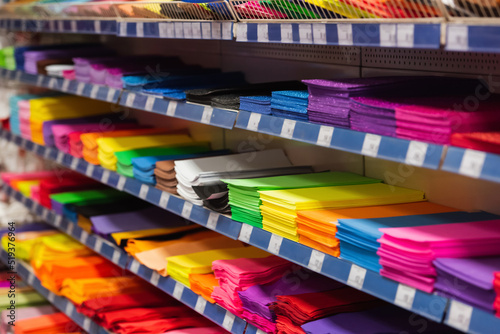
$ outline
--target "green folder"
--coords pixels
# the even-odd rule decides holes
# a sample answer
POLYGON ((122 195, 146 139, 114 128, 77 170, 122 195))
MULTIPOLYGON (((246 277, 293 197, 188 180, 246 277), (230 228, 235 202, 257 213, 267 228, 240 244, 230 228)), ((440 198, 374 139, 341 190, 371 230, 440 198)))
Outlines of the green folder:
POLYGON ((132 195, 113 189, 95 189, 91 190, 79 191, 73 192, 59 193, 50 195, 51 200, 55 201, 59 203, 64 206, 65 205, 73 204, 74 205, 88 205, 100 203, 104 203, 118 200, 125 197, 129 197, 132 195))
POLYGON ((259 191, 323 187, 331 186, 352 185, 379 183, 383 181, 347 172, 324 172, 320 173, 315 173, 279 176, 271 177, 247 179, 241 179, 221 180, 228 184, 229 194, 229 203, 231 207, 232 219, 241 222, 262 228, 262 216, 260 210, 261 201, 259 191))
POLYGON ((193 142, 195 143, 190 143, 173 147, 172 146, 166 147, 155 147, 116 152, 115 155, 117 159, 117 173, 121 174, 128 177, 133 177, 133 171, 132 158, 141 157, 167 155, 192 154, 197 153, 207 152, 211 150, 210 143, 208 142, 193 142))

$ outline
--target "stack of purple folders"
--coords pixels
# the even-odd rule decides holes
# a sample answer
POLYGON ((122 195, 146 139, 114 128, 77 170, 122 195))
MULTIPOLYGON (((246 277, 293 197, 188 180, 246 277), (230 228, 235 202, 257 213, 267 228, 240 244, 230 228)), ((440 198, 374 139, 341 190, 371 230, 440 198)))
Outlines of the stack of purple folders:
POLYGON ((450 297, 466 303, 483 309, 490 312, 494 312, 494 304, 496 296, 494 289, 494 273, 500 271, 500 257, 456 258, 441 258, 437 259, 433 262, 437 272, 437 278, 435 284, 436 292, 446 297, 450 297))
POLYGON ((401 104, 387 100, 368 97, 354 97, 350 99, 351 103, 350 108, 350 127, 355 130, 365 132, 395 137, 397 128, 396 124, 395 109, 401 104))

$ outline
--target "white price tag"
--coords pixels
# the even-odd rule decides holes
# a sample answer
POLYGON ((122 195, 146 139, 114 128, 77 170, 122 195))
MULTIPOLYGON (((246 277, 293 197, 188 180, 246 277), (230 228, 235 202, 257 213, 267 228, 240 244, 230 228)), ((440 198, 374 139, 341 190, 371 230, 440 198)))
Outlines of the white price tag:
POLYGON ((248 25, 245 23, 238 23, 237 25, 237 29, 236 40, 239 42, 244 42, 248 41, 248 35, 247 37, 248 31, 248 25))
POLYGON ((398 24, 397 27, 397 46, 400 47, 412 48, 414 45, 414 24, 398 24))
POLYGON ((268 333, 260 329, 257 329, 256 334, 265 334, 268 333))
POLYGON ((95 99, 96 99, 99 88, 99 86, 97 85, 93 85, 91 90, 90 97, 90 98, 95 99))
POLYGON ((101 32, 101 21, 97 20, 95 20, 94 23, 94 31, 98 34, 102 33, 101 32))
POLYGON ((428 147, 428 144, 426 143, 415 141, 411 141, 408 148, 407 153, 405 160, 405 163, 410 165, 419 166, 423 166, 425 159, 428 147))
POLYGON ((183 27, 183 23, 181 22, 175 22, 174 25, 175 38, 184 38, 183 27))
POLYGON ((328 147, 330 146, 334 130, 334 128, 329 126, 324 126, 322 125, 319 132, 318 137, 316 144, 320 146, 328 147))
POLYGON ((56 162, 60 164, 63 162, 64 154, 64 153, 60 151, 57 153, 56 162))
POLYGON ((133 260, 130 267, 130 271, 134 273, 134 274, 138 274, 140 264, 137 260, 133 260))
POLYGON ((94 245, 94 250, 98 253, 100 253, 102 249, 103 242, 102 239, 98 238, 97 237, 94 245))
POLYGON ((472 315, 473 309, 471 306, 462 303, 451 299, 451 303, 447 322, 450 326, 460 330, 464 332, 468 332, 472 315))
POLYGON ((85 88, 85 83, 81 82, 79 83, 78 84, 76 92, 76 95, 81 95, 83 94, 84 86, 85 88))
POLYGON ((127 22, 120 22, 120 31, 119 35, 122 36, 127 36, 127 22))
POLYGON ((317 272, 321 272, 321 271, 325 257, 325 254, 316 250, 313 249, 311 253, 310 259, 308 264, 308 268, 312 270, 317 272))
POLYGON ((208 106, 205 106, 203 112, 201 120, 202 123, 206 124, 210 124, 213 112, 213 108, 208 106))
POLYGON ((159 272, 153 271, 151 274, 151 279, 150 277, 149 282, 155 286, 158 286, 158 283, 160 283, 160 274, 157 273, 159 272))
POLYGON ((128 93, 127 96, 125 103, 126 106, 129 107, 133 107, 136 95, 133 93, 128 93))
POLYGON ((193 37, 192 25, 191 22, 183 22, 183 30, 184 38, 188 39, 192 39, 193 37))
POLYGON ((337 25, 338 33, 338 41, 339 45, 353 45, 353 37, 352 24, 345 23, 340 23, 337 25))
POLYGON ((152 111, 154 106, 155 99, 156 98, 152 96, 148 96, 146 101, 145 108, 143 108, 147 111, 152 111))
POLYGON ((42 213, 42 217, 44 221, 46 221, 48 217, 49 213, 49 210, 45 208, 44 208, 42 213))
POLYGON ((76 31, 77 33, 77 22, 73 20, 71 21, 70 22, 71 32, 75 33, 76 31))
POLYGON ((249 119, 247 126, 247 128, 248 130, 257 131, 258 129, 261 118, 262 115, 258 113, 251 113, 249 119))
POLYGON ((86 170, 85 174, 89 177, 92 177, 95 166, 91 164, 88 164, 86 170))
POLYGON ((210 212, 207 223, 206 227, 213 230, 216 230, 219 217, 221 215, 215 212, 210 212))
POLYGON ((74 309, 74 305, 70 302, 68 301, 65 308, 65 313, 69 316, 71 317, 72 313, 74 309))
POLYGON ((51 78, 49 81, 49 88, 52 89, 56 89, 57 87, 57 79, 55 78, 51 78))
POLYGON ((397 305, 409 310, 411 311, 416 292, 416 289, 403 284, 399 284, 397 289, 396 296, 394 302, 397 305))
POLYGON ((43 76, 39 75, 37 77, 37 81, 36 85, 38 86, 42 86, 43 80, 43 76))
POLYGON ((119 264, 120 256, 120 251, 116 250, 114 250, 113 253, 112 258, 112 262, 116 264, 119 264))
POLYGON ((293 43, 293 32, 292 25, 290 24, 281 24, 281 42, 284 43, 293 43))
POLYGON ((54 222, 54 226, 56 227, 60 227, 61 225, 62 220, 62 216, 61 215, 57 215, 55 218, 54 222))
POLYGON ((87 232, 82 230, 80 236, 80 241, 82 244, 86 244, 88 239, 89 235, 87 232))
POLYGON ((205 39, 211 39, 212 35, 211 28, 211 23, 207 22, 204 22, 202 23, 201 24, 202 38, 205 39))
POLYGON ((322 23, 314 23, 313 25, 312 23, 313 38, 314 44, 327 44, 326 31, 326 25, 322 23))
POLYGON ((363 287, 364 282, 367 270, 354 264, 352 264, 350 272, 348 277, 347 284, 355 288, 360 289, 363 287))
POLYGON ((78 165, 79 159, 75 157, 73 157, 72 160, 70 167, 71 169, 76 170, 78 165))
POLYGON ((259 23, 257 26, 257 41, 260 42, 269 42, 269 35, 268 28, 268 24, 264 23, 259 23))
POLYGON ((199 296, 198 297, 195 307, 195 311, 196 311, 201 314, 205 314, 204 313, 206 306, 207 302, 203 297, 199 296))
POLYGON ((249 243, 253 230, 253 226, 248 224, 243 223, 242 225, 238 239, 243 242, 248 243, 249 243))
POLYGON ((163 208, 166 208, 168 204, 169 198, 170 200, 170 195, 166 192, 162 192, 159 203, 159 206, 163 208))
POLYGON ((108 102, 112 102, 114 101, 114 97, 116 92, 116 90, 112 88, 109 88, 108 92, 107 93, 106 101, 108 102))
POLYGON ((177 102, 175 101, 169 101, 166 113, 167 116, 174 116, 177 106, 177 102))
POLYGON ((70 222, 69 222, 66 229, 66 233, 69 235, 72 235, 73 233, 74 227, 74 223, 70 222))
POLYGON ((377 156, 381 140, 381 136, 372 134, 366 134, 364 140, 361 152, 361 154, 368 156, 375 157, 377 156))
POLYGON ((108 170, 104 170, 101 176, 101 182, 107 184, 110 176, 110 172, 108 170))
POLYGON ((51 303, 54 303, 55 299, 55 294, 53 292, 49 292, 47 298, 51 303))
POLYGON ((459 173, 471 177, 476 178, 480 177, 484 164, 486 157, 486 153, 474 150, 466 149, 463 156, 459 169, 459 173))
POLYGON ((313 40, 312 39, 312 28, 311 24, 299 24, 299 39, 301 44, 312 44, 313 40))
POLYGON ((380 46, 387 47, 395 47, 396 45, 396 35, 397 33, 396 24, 380 24, 380 32, 379 30, 380 38, 380 46))
POLYGON ((31 273, 29 273, 28 280, 28 284, 32 286, 34 283, 35 276, 31 273))
POLYGON ((174 23, 159 23, 159 34, 161 38, 175 38, 174 23))
POLYGON ((232 30, 233 25, 232 22, 223 22, 222 25, 222 39, 225 40, 232 40, 233 38, 233 28, 232 30))
POLYGON ((147 193, 148 195, 149 188, 150 187, 144 184, 142 184, 139 192, 139 197, 142 199, 146 199, 147 193))
POLYGON ((211 26, 212 30, 212 39, 221 39, 222 37, 221 27, 222 27, 221 23, 217 22, 213 22, 211 26))
POLYGON ((271 238, 270 239, 268 247, 268 251, 274 254, 279 254, 280 249, 283 239, 284 238, 275 234, 272 234, 271 238))
POLYGON ((191 202, 185 201, 183 207, 182 211, 181 216, 187 219, 191 218, 190 217, 193 206, 193 204, 191 202))
POLYGON ((469 31, 468 26, 460 25, 448 25, 447 34, 447 39, 446 48, 450 50, 464 51, 468 51, 468 33, 469 31))
POLYGON ((201 24, 199 22, 195 22, 191 24, 192 26, 192 35, 194 39, 200 39, 202 38, 201 29, 201 24))
POLYGON ((64 79, 63 82, 61 90, 65 92, 67 92, 69 88, 70 81, 66 79, 64 79))
POLYGON ((137 22, 136 25, 136 36, 139 37, 144 37, 144 23, 142 22, 137 22))
POLYGON ((120 176, 118 181, 117 186, 116 188, 121 191, 123 190, 126 182, 126 178, 124 176, 120 176))
POLYGON ((289 139, 293 137, 294 129, 297 121, 289 119, 285 119, 283 123, 283 124, 280 136, 289 139))
POLYGON ((83 322, 83 326, 82 326, 85 331, 88 332, 90 331, 91 323, 91 319, 87 317, 85 317, 83 322))
POLYGON ((176 281, 173 293, 173 297, 177 299, 178 300, 180 300, 182 296, 184 290, 184 286, 181 283, 177 282, 176 281))
POLYGON ((226 311, 222 326, 223 328, 229 331, 231 331, 232 328, 234 323, 235 317, 235 315, 228 311, 226 311))

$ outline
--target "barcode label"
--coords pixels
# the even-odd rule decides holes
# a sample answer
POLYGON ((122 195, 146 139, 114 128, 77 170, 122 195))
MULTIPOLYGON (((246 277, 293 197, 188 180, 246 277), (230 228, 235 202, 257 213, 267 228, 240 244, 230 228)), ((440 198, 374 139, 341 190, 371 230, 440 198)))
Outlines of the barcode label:
POLYGON ((206 227, 213 230, 216 230, 219 217, 221 215, 215 212, 210 212, 207 223, 206 227))
POLYGON ((310 259, 308 264, 308 268, 312 270, 317 272, 321 272, 321 271, 325 257, 325 254, 316 250, 312 250, 310 259))
POLYGON ((395 47, 396 45, 396 35, 397 33, 396 24, 380 24, 380 46, 387 47, 395 47))
POLYGON ((475 178, 479 178, 481 174, 484 164, 486 157, 486 153, 474 150, 466 149, 463 156, 459 169, 460 174, 475 178))
POLYGON ((257 113, 251 113, 249 119, 247 126, 247 128, 248 130, 257 131, 258 129, 261 118, 261 114, 257 113))
POLYGON ((189 219, 192 211, 193 205, 191 202, 185 201, 183 207, 182 211, 181 216, 187 219, 189 219))
POLYGON ((351 267, 351 269, 348 277, 347 284, 355 288, 360 289, 363 287, 364 282, 367 270, 358 266, 353 264, 351 267))
POLYGON ((139 37, 144 37, 144 26, 143 22, 137 22, 136 25, 136 36, 139 37))
POLYGON ((204 108, 201 120, 201 122, 205 124, 210 124, 213 112, 213 108, 207 106, 205 107, 204 108))
POLYGON ((283 124, 281 132, 281 137, 288 138, 290 138, 289 139, 293 137, 294 129, 295 129, 296 121, 295 120, 285 119, 283 123, 283 124))
POLYGON ((400 47, 412 48, 414 45, 414 24, 398 24, 397 29, 397 46, 400 47))
POLYGON ((299 35, 300 43, 305 44, 312 44, 313 40, 312 39, 312 29, 311 24, 299 24, 299 35))
POLYGON ((320 146, 328 147, 330 146, 334 130, 334 128, 333 127, 325 126, 321 126, 320 129, 318 136, 317 142, 316 144, 320 146))
POLYGON ((240 23, 237 25, 237 29, 236 40, 240 42, 244 42, 248 41, 247 33, 247 29, 248 27, 246 23, 240 23))
POLYGON ((405 163, 412 165, 419 166, 423 166, 425 160, 428 147, 428 144, 423 142, 411 141, 408 148, 406 157, 405 159, 405 163))
POLYGON ((366 134, 364 140, 361 152, 361 154, 368 156, 375 157, 377 156, 381 140, 381 136, 372 134, 366 134))
POLYGON ((313 36, 314 44, 327 44, 326 29, 326 24, 316 23, 312 25, 313 36))
POLYGON ((242 224, 242 225, 238 239, 243 242, 248 243, 249 243, 253 230, 253 226, 246 224, 242 224))
POLYGON ((264 23, 265 24, 258 24, 257 27, 257 38, 258 42, 269 42, 268 25, 264 23))
POLYGON ((270 239, 268 247, 268 251, 274 254, 279 254, 280 249, 283 239, 283 237, 273 234, 272 235, 270 239))
POLYGON ((339 45, 353 45, 353 35, 352 24, 342 23, 341 25, 340 22, 337 26, 338 32, 338 41, 339 45))
POLYGON ((177 102, 173 101, 170 101, 167 108, 166 115, 169 116, 174 116, 177 106, 177 102))
POLYGON ((147 193, 148 195, 149 187, 147 185, 143 184, 140 189, 139 193, 139 197, 142 199, 146 199, 147 193))
POLYGON ((281 24, 281 42, 284 43, 293 43, 293 29, 291 24, 281 24))

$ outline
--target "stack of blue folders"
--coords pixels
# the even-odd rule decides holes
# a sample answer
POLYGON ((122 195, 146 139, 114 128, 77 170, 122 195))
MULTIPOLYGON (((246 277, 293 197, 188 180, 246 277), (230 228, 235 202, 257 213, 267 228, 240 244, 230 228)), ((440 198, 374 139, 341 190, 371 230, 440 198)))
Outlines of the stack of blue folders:
POLYGON ((291 90, 289 91, 278 91, 272 92, 271 105, 271 113, 276 116, 297 120, 304 121, 308 121, 307 106, 308 108, 308 95, 309 95, 307 91, 295 91, 291 90))
POLYGON ((258 113, 263 114, 271 114, 271 96, 240 96, 240 105, 239 109, 245 111, 258 113))

